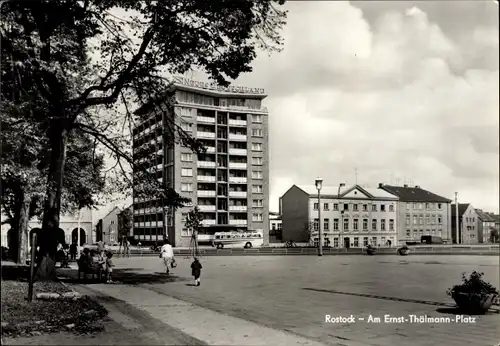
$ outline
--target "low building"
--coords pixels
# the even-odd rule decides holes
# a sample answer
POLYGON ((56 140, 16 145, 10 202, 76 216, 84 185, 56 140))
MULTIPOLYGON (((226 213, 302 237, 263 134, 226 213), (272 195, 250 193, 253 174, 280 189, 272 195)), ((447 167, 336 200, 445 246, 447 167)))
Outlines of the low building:
POLYGON ((495 227, 495 219, 493 215, 484 211, 480 209, 475 209, 477 216, 477 221, 478 239, 479 243, 491 243, 491 232, 495 227))
POLYGON ((119 235, 127 237, 133 237, 133 205, 130 205, 130 206, 126 208, 119 212, 117 216, 118 222, 118 231, 119 235))
POLYGON ((478 216, 475 209, 471 204, 465 203, 463 204, 459 203, 458 206, 459 224, 457 229, 456 224, 456 204, 451 204, 452 217, 451 221, 452 227, 452 233, 453 243, 458 244, 478 244, 478 231, 477 222, 478 216))
POLYGON ((269 242, 272 243, 281 242, 282 238, 282 219, 280 214, 278 213, 270 212, 269 215, 270 222, 269 229, 269 242))
POLYGON ((103 218, 99 220, 96 227, 97 239, 101 240, 107 244, 117 244, 119 240, 118 216, 122 211, 119 207, 116 206, 110 210, 103 218))
POLYGON ((398 197, 383 190, 374 188, 364 188, 358 185, 347 187, 323 187, 321 191, 321 205, 318 204, 318 193, 315 186, 303 186, 293 185, 281 198, 282 220, 282 233, 283 241, 309 242, 318 247, 319 241, 319 227, 321 226, 324 233, 324 244, 336 247, 363 247, 369 244, 376 246, 391 246, 397 243, 397 205, 398 197), (321 209, 321 220, 319 220, 318 213, 321 209))
POLYGON ((421 242, 422 235, 432 235, 441 237, 446 242, 451 242, 451 200, 428 191, 418 186, 411 187, 407 185, 399 186, 395 186, 379 184, 379 188, 399 197, 398 206, 398 240, 400 244, 404 244, 408 242, 421 242))

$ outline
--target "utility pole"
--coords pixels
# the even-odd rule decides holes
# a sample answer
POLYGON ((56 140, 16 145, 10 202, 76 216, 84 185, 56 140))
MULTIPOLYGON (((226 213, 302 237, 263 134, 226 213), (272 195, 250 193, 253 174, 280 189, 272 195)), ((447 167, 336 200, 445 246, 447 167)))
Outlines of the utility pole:
POLYGON ((461 244, 462 243, 461 238, 462 238, 461 233, 462 233, 460 228, 459 221, 459 216, 458 197, 458 192, 455 192, 455 209, 456 217, 455 215, 456 229, 456 240, 457 244, 461 244))

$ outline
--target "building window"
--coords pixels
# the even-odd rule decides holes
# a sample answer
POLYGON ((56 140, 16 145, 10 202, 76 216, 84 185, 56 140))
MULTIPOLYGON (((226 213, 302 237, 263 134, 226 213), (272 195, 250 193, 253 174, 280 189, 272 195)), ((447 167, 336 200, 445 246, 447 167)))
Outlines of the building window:
POLYGON ((368 246, 368 240, 369 238, 368 237, 364 237, 363 240, 363 245, 364 247, 368 246))
POLYGON ((411 237, 411 230, 406 230, 406 237, 409 238, 411 237))
POLYGON ((255 193, 263 193, 263 189, 262 185, 252 185, 252 192, 255 193))
POLYGON ((368 219, 363 219, 363 226, 362 224, 363 230, 368 230, 368 219))
POLYGON ((437 219, 438 219, 438 224, 442 224, 442 217, 439 216, 437 219))
POLYGON ((418 204, 417 203, 413 203, 413 209, 417 209, 418 208, 418 204))
POLYGON ((113 220, 109 223, 114 224, 116 222, 113 220))
POLYGON ((383 203, 381 206, 380 204, 380 210, 381 212, 385 212, 386 211, 385 206, 383 203))
POLYGON ((376 204, 372 204, 372 211, 376 212, 377 210, 377 205, 376 204))
POLYGON ((418 217, 414 215, 413 218, 413 225, 417 225, 418 223, 418 217))
POLYGON ((372 230, 376 231, 377 229, 377 219, 372 219, 372 230))
POLYGON ((359 247, 359 239, 358 237, 354 237, 354 242, 353 246, 355 247, 359 247))
POLYGON ((353 219, 353 230, 357 231, 358 229, 358 224, 359 220, 357 219, 353 219))
POLYGON ((261 213, 253 213, 252 216, 252 221, 257 222, 262 222, 263 220, 263 214, 261 213))
POLYGON ((364 212, 368 211, 368 205, 367 204, 363 204, 362 209, 363 207, 363 211, 366 211, 364 212))
POLYGON ((406 222, 405 223, 406 225, 410 225, 411 223, 411 221, 410 216, 406 216, 406 222))
POLYGON ((192 192, 193 190, 192 183, 182 183, 181 186, 181 192, 192 192))
POLYGON ((191 123, 183 122, 182 122, 180 127, 181 127, 182 130, 187 131, 192 131, 192 125, 191 123))
POLYGON ((428 210, 430 209, 430 203, 425 203, 425 209, 428 210))
POLYGON ((384 231, 385 231, 386 227, 385 228, 386 224, 386 220, 385 219, 381 219, 381 230, 384 231))
POLYGON ((263 137, 263 133, 262 129, 254 129, 256 128, 252 129, 252 136, 255 137, 263 137))
POLYGON ((334 211, 338 211, 338 204, 336 203, 333 204, 333 209, 334 211))
POLYGON ((347 218, 343 220, 343 230, 345 231, 349 231, 349 218, 348 220, 347 218))
POLYGON ((259 200, 253 200, 252 202, 252 206, 255 207, 263 207, 263 200, 261 199, 257 199, 259 200))
POLYGON ((392 231, 394 230, 394 221, 395 220, 391 219, 389 221, 389 230, 392 231))
POLYGON ((315 218, 313 224, 313 230, 316 232, 320 231, 319 230, 319 219, 317 218, 315 218))
POLYGON ((262 115, 254 115, 256 114, 252 115, 252 122, 255 123, 262 123, 262 115))
POLYGON ((429 215, 426 216, 426 222, 425 220, 426 224, 430 224, 431 220, 429 215))
POLYGON ((193 170, 190 168, 182 168, 181 171, 181 176, 184 177, 192 177, 193 175, 193 170))
POLYGON ((261 171, 252 171, 252 179, 262 179, 263 177, 263 172, 261 171))
POLYGON ((436 224, 436 217, 437 216, 433 215, 431 217, 431 224, 434 224, 432 225, 436 224))
POLYGON ((424 217, 422 216, 420 217, 419 218, 419 224, 422 225, 424 224, 424 217))
POLYGON ((329 231, 329 219, 327 218, 324 219, 324 223, 323 227, 325 231, 329 231))
POLYGON ((252 151, 262 151, 262 143, 252 143, 251 146, 252 151))
POLYGON ((182 228, 181 233, 181 237, 190 237, 191 235, 191 229, 186 228, 182 228))
POLYGON ((326 211, 329 211, 329 203, 324 203, 324 209, 322 210, 326 211))
POLYGON ((353 204, 353 211, 358 211, 358 205, 357 204, 353 204))
POLYGON ((334 247, 338 247, 339 245, 339 239, 338 238, 334 238, 334 247))
POLYGON ((410 210, 410 204, 408 203, 406 203, 406 210, 410 210))
POLYGON ((262 165, 263 163, 263 158, 261 157, 252 157, 252 165, 262 165))
POLYGON ((181 161, 188 162, 192 162, 192 153, 181 153, 181 161))
POLYGON ((349 209, 349 204, 346 203, 345 205, 344 203, 343 210, 348 211, 349 209))
POLYGON ((314 210, 318 210, 319 206, 319 202, 318 204, 317 202, 313 204, 313 208, 314 210))
POLYGON ((377 246, 377 237, 372 237, 372 244, 370 245, 374 246, 377 246))
POLYGON ((389 212, 393 212, 394 210, 394 206, 393 205, 389 205, 389 212))
POLYGON ((333 221, 333 228, 334 230, 338 230, 339 228, 339 219, 335 218, 333 221))
POLYGON ((418 203, 418 209, 421 210, 423 209, 423 204, 422 203, 418 203))
POLYGON ((440 203, 438 203, 438 209, 441 210, 442 208, 442 204, 440 203))

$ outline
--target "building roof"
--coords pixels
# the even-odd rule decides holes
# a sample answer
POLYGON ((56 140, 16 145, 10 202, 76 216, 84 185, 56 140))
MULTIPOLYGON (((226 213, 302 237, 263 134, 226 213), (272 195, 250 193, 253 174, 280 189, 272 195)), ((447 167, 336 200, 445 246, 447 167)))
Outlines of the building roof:
POLYGON ((479 219, 484 222, 495 222, 496 220, 494 216, 488 213, 487 213, 480 209, 475 209, 479 219))
MULTIPOLYGON (((467 203, 463 203, 463 204, 460 203, 458 204, 459 216, 462 216, 465 212, 469 206, 471 204, 467 203)), ((456 213, 456 204, 451 204, 451 213, 452 217, 455 217, 456 213)))
POLYGON ((104 219, 107 217, 113 212, 117 209, 118 209, 118 213, 117 214, 121 212, 122 210, 117 206, 113 207, 104 217, 101 218, 104 219))
MULTIPOLYGON (((340 187, 340 197, 355 189, 365 192, 373 198, 388 198, 397 199, 397 196, 386 191, 380 189, 374 188, 365 188, 358 185, 354 185, 350 186, 344 186, 340 187)), ((321 190, 321 195, 337 196, 339 192, 339 186, 323 186, 321 190)), ((308 194, 316 196, 318 192, 314 185, 294 185, 296 186, 308 194)))
POLYGON ((379 184, 379 188, 384 190, 399 197, 400 201, 407 202, 435 202, 450 203, 451 200, 435 194, 423 189, 418 186, 413 187, 403 186, 395 186, 379 184))

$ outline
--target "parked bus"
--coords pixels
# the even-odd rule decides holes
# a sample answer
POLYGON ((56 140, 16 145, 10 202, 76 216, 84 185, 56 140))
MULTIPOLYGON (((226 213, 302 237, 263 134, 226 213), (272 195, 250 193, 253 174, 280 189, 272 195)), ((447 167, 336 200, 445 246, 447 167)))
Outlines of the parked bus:
POLYGON ((213 239, 212 246, 218 247, 216 249, 229 248, 246 248, 259 247, 263 245, 263 233, 260 231, 244 231, 242 232, 231 231, 227 232, 216 232, 213 239))
POLYGON ((443 242, 442 238, 438 236, 424 235, 425 236, 421 236, 421 243, 430 244, 443 244, 443 242))

